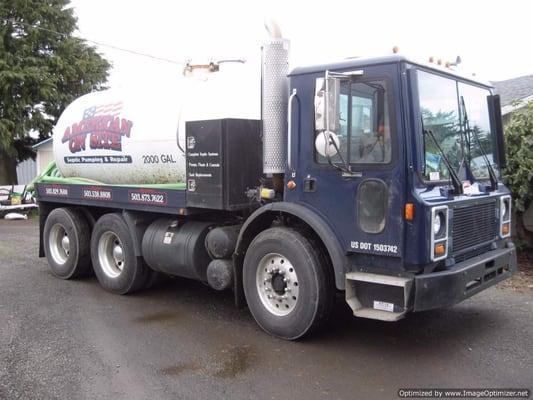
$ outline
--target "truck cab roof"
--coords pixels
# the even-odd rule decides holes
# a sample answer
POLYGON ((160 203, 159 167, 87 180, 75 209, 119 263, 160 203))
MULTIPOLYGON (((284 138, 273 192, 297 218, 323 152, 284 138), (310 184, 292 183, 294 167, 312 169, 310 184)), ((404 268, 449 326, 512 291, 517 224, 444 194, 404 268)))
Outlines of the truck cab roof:
POLYGON ((430 70, 466 81, 489 88, 493 88, 490 82, 479 79, 475 77, 466 75, 456 70, 438 66, 437 64, 420 62, 410 59, 403 55, 394 54, 390 55, 377 57, 367 57, 351 58, 332 63, 323 64, 319 64, 294 68, 289 74, 289 76, 312 74, 329 70, 341 70, 353 68, 361 68, 376 65, 398 63, 406 63, 422 67, 430 70))

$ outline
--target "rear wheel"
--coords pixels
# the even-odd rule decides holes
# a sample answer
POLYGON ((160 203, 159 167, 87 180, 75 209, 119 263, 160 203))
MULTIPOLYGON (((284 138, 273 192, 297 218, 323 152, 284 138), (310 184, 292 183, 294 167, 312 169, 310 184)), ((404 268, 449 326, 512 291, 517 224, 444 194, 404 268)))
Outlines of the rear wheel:
POLYGON ((316 246, 299 232, 290 228, 276 227, 265 230, 254 239, 247 250, 244 263, 243 279, 245 294, 250 311, 261 328, 272 335, 291 340, 297 339, 318 329, 327 321, 333 305, 334 297, 334 286, 332 278, 328 273, 324 257, 316 246))
POLYGON ((145 265, 141 257, 137 257, 134 250, 133 241, 127 225, 120 215, 112 213, 102 216, 95 224, 91 240, 91 254, 93 262, 93 267, 99 282, 103 288, 109 291, 120 294, 125 294, 133 292, 143 287, 148 277, 148 269, 145 265))
POLYGON ((90 250, 89 242, 90 243, 91 230, 87 221, 83 214, 78 210, 73 208, 55 208, 48 216, 46 220, 43 235, 44 248, 47 259, 52 272, 56 276, 62 279, 71 279, 90 274, 91 269, 90 250))
POLYGON ((165 282, 168 277, 164 274, 154 270, 150 268, 147 269, 149 269, 148 276, 145 283, 143 288, 146 289, 151 289, 157 287, 164 282, 165 282))

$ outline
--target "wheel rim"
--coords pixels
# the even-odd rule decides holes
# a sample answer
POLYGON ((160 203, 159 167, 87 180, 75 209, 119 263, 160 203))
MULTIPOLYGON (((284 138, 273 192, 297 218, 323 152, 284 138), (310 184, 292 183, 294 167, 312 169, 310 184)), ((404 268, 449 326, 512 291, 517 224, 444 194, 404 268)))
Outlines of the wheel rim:
POLYGON ((115 278, 119 276, 123 270, 125 264, 123 246, 121 241, 117 235, 110 231, 106 231, 100 238, 98 244, 98 253, 99 263, 104 273, 111 278, 115 278))
POLYGON ((66 263, 68 258, 70 254, 70 239, 68 235, 64 226, 60 224, 56 224, 51 227, 49 238, 49 247, 51 255, 55 263, 62 265, 66 263))
POLYGON ((259 263, 256 274, 256 281, 257 291, 262 302, 266 309, 273 314, 279 316, 283 316, 288 314, 294 310, 299 298, 299 284, 297 275, 291 262, 283 255, 276 253, 269 253, 263 257, 259 263))

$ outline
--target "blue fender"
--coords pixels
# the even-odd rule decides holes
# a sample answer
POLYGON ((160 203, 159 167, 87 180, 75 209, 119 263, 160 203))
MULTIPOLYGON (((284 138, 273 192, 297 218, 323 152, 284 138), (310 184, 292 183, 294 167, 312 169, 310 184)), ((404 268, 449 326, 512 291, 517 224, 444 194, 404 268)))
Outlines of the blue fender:
POLYGON ((320 216, 317 212, 310 208, 301 204, 285 202, 275 202, 263 206, 258 209, 247 218, 240 231, 235 252, 235 259, 242 261, 246 249, 249 244, 258 233, 268 227, 276 214, 281 213, 292 215, 302 220, 311 227, 324 244, 327 250, 333 266, 335 275, 335 281, 337 289, 341 290, 345 290, 345 273, 347 270, 348 259, 337 237, 324 218, 320 216))

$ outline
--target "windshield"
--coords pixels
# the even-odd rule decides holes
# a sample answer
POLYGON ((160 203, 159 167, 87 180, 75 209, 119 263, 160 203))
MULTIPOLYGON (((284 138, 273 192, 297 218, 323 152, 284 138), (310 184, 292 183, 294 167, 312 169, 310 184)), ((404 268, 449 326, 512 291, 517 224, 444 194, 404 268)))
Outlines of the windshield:
MULTIPOLYGON (((494 168, 493 155, 493 137, 490 127, 487 97, 491 94, 489 90, 418 70, 418 85, 420 106, 424 128, 432 131, 437 141, 451 164, 458 173, 462 162, 468 165, 475 179, 486 179, 489 175, 488 170, 483 158, 483 151, 494 168)), ((450 178, 450 174, 436 145, 430 140, 424 139, 425 171, 424 178, 431 181, 446 180, 450 178)))

